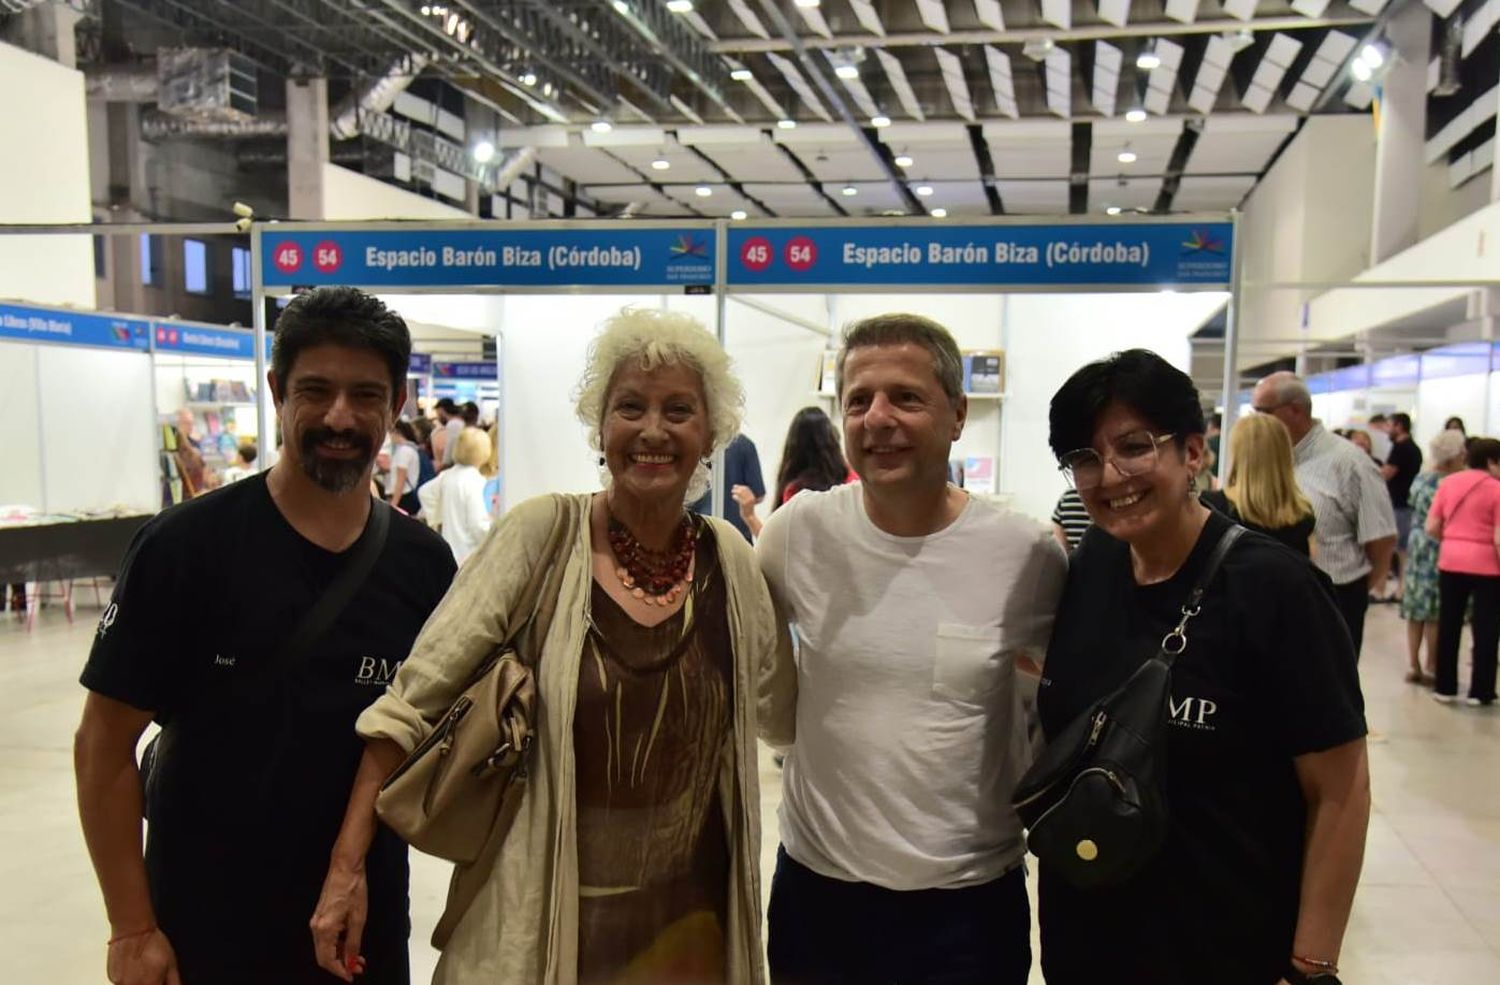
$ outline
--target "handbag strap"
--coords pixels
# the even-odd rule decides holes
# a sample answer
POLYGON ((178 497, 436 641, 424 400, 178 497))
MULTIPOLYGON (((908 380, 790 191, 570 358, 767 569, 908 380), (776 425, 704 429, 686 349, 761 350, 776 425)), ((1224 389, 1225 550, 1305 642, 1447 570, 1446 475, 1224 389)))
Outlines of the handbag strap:
POLYGON ((1188 642, 1186 631, 1188 622, 1200 613, 1203 598, 1227 555, 1235 543, 1245 532, 1245 527, 1233 523, 1224 532, 1216 544, 1185 603, 1180 610, 1182 617, 1176 627, 1163 638, 1158 657, 1170 667, 1185 650, 1188 642))

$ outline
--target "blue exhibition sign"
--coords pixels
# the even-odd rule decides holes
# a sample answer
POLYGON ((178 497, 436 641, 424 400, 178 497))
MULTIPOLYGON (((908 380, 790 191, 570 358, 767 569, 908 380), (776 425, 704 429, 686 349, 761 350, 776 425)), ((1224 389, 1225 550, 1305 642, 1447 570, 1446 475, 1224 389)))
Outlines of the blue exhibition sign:
POLYGON ((272 227, 263 234, 263 282, 270 287, 345 285, 376 288, 498 287, 506 288, 609 287, 657 287, 713 284, 715 276, 714 235, 712 228, 667 228, 624 224, 612 229, 455 229, 282 231, 272 227))
MULTIPOLYGON (((251 330, 220 328, 174 321, 158 321, 154 323, 155 345, 158 352, 177 352, 235 359, 254 360, 254 335, 251 330)), ((271 339, 268 334, 267 347, 269 353, 271 339)))
POLYGON ((430 375, 432 371, 432 358, 429 354, 413 352, 409 357, 408 376, 423 376, 430 375))
POLYGON ((150 321, 142 318, 59 309, 0 304, 0 337, 28 341, 146 351, 149 347, 150 321))
POLYGON ((728 244, 728 282, 736 286, 1050 286, 1093 287, 1179 285, 1226 286, 1230 283, 1233 225, 1225 222, 1198 223, 1020 224, 951 225, 946 224, 732 228, 728 244))
POLYGON ((498 369, 495 362, 441 362, 435 361, 431 363, 433 377, 438 379, 463 380, 498 380, 498 369))

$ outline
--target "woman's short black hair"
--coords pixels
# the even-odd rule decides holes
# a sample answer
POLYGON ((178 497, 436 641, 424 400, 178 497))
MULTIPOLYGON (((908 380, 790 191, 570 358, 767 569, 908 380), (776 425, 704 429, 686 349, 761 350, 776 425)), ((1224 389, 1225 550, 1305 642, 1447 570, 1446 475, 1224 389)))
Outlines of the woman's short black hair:
POLYGON ((1073 374, 1054 395, 1051 402, 1049 443, 1056 456, 1092 445, 1097 423, 1110 403, 1120 402, 1144 417, 1155 431, 1172 433, 1180 446, 1189 435, 1205 433, 1205 421, 1199 393, 1189 376, 1152 351, 1133 348, 1086 365, 1073 374))
POLYGON ((376 297, 354 288, 338 286, 317 288, 294 298, 283 310, 276 324, 272 355, 272 369, 279 390, 285 395, 288 378, 298 356, 305 349, 327 344, 373 350, 388 366, 393 395, 404 390, 410 360, 411 340, 405 321, 376 297))
POLYGON ((1492 463, 1500 462, 1500 440, 1484 437, 1470 439, 1467 443, 1467 463, 1469 468, 1478 469, 1487 469, 1492 463))

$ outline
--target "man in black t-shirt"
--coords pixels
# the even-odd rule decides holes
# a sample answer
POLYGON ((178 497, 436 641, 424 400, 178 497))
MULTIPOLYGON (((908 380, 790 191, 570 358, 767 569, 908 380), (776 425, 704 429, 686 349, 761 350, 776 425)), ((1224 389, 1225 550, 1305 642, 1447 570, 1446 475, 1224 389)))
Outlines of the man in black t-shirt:
POLYGON ((1389 417, 1391 449, 1381 472, 1386 481, 1398 528, 1398 536, 1396 548, 1398 584, 1395 600, 1403 594, 1407 552, 1412 516, 1409 498, 1411 485, 1421 470, 1423 459, 1422 452, 1411 436, 1411 417, 1404 413, 1395 413, 1389 417))
POLYGON ((110 981, 152 985, 312 985, 336 980, 318 965, 309 924, 323 896, 368 894, 367 913, 341 943, 340 978, 401 985, 409 981, 406 848, 371 818, 361 845, 336 843, 363 745, 353 730, 356 716, 382 693, 455 573, 451 551, 422 524, 391 514, 385 544, 346 605, 294 665, 275 667, 299 622, 368 542, 380 504, 368 494, 372 461, 402 402, 411 341, 404 322, 376 299, 348 288, 326 288, 297 298, 280 316, 268 381, 281 420, 282 456, 273 468, 158 515, 140 532, 128 552, 81 678, 89 692, 75 747, 80 815, 112 927, 106 966, 110 981), (139 736, 153 718, 164 727, 148 782, 149 835, 142 855, 142 785, 134 755, 139 736))

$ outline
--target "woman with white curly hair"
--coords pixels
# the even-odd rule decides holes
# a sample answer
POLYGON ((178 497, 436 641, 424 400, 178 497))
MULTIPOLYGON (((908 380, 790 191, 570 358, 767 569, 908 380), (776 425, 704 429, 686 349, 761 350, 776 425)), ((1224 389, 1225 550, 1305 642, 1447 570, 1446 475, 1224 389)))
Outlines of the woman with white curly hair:
MULTIPOLYGON (((770 677, 778 649, 789 645, 749 545, 729 524, 685 510, 707 482, 705 462, 738 431, 744 395, 724 351, 699 322, 682 314, 627 309, 609 320, 591 347, 576 407, 607 472, 602 492, 543 496, 523 503, 499 520, 426 626, 389 690, 357 722, 368 746, 335 858, 357 859, 374 826, 373 802, 381 782, 430 731, 483 661, 529 617, 520 598, 548 556, 563 566, 557 597, 541 601, 553 613, 537 659, 538 731, 525 799, 474 901, 453 926, 436 973, 436 982, 573 983, 733 983, 762 981, 756 697, 795 686, 794 679, 770 677)), ((321 923, 357 937, 361 891, 339 892, 332 872, 321 923)))

